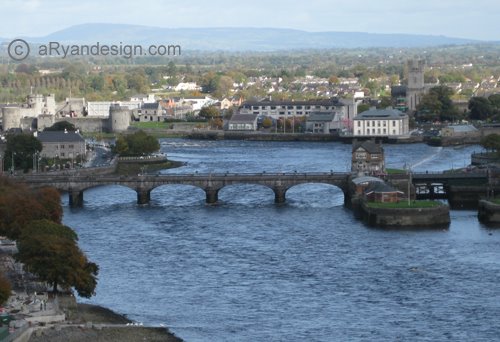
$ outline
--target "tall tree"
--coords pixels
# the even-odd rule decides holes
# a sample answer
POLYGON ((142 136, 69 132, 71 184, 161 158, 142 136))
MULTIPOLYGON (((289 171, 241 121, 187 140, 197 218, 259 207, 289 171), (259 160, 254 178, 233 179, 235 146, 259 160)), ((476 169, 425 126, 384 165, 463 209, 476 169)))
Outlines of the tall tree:
POLYGON ((491 117, 493 113, 493 108, 490 102, 487 98, 481 97, 472 97, 469 101, 468 106, 470 113, 469 117, 474 120, 485 120, 491 117))
POLYGON ((81 297, 90 297, 95 293, 95 289, 97 282, 98 266, 87 259, 76 243, 77 238, 75 233, 68 227, 46 220, 33 221, 18 241, 18 252, 16 255, 16 259, 24 264, 26 269, 30 272, 38 276, 39 279, 52 285, 54 293, 58 291, 58 287, 68 290, 73 287, 81 297))

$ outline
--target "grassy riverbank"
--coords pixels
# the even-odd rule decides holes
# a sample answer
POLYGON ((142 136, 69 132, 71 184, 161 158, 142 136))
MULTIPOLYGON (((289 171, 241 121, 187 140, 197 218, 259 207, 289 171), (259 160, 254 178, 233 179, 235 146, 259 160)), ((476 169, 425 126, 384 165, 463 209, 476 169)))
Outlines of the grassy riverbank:
POLYGON ((185 165, 182 162, 166 160, 166 161, 153 162, 143 163, 139 162, 135 163, 125 163, 119 162, 116 169, 115 173, 121 175, 135 175, 143 173, 155 173, 158 171, 165 169, 175 168, 185 165))

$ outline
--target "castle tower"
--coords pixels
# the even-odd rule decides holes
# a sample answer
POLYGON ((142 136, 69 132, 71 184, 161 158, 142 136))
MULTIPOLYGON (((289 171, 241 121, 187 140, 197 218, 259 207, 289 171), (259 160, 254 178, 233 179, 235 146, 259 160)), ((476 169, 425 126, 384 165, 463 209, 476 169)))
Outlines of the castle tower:
POLYGON ((16 128, 20 128, 21 124, 22 113, 21 112, 21 108, 17 107, 4 107, 2 109, 3 131, 7 131, 10 129, 16 128))
POLYGON ((408 68, 408 82, 406 95, 407 99, 407 104, 409 112, 414 112, 420 102, 421 98, 425 94, 424 76, 425 60, 409 60, 407 64, 408 68))
POLYGON ((117 104, 113 104, 110 106, 109 127, 112 132, 122 132, 127 130, 130 125, 131 115, 131 110, 127 107, 121 106, 117 104))

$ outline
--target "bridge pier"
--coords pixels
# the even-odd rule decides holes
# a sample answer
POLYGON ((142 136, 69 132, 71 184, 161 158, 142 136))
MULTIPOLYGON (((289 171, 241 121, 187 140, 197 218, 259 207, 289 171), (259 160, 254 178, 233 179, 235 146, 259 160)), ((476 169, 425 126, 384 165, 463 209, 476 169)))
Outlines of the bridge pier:
POLYGON ((69 203, 70 207, 82 207, 83 205, 83 191, 73 190, 69 190, 69 203))
POLYGON ((206 203, 209 204, 214 204, 218 202, 218 194, 219 190, 217 189, 205 189, 206 195, 206 203))
POLYGON ((273 190, 275 194, 275 203, 277 204, 281 204, 285 203, 286 199, 286 193, 287 189, 278 188, 274 188, 273 190))
POLYGON ((150 201, 150 194, 151 190, 136 190, 137 192, 137 203, 141 205, 144 204, 148 204, 150 201))

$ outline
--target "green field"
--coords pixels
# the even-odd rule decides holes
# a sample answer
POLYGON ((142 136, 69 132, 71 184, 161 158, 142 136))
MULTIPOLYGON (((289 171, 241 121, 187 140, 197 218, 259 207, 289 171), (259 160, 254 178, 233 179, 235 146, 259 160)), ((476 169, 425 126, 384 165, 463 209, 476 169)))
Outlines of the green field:
POLYGON ((435 201, 416 200, 418 201, 411 201, 409 206, 408 201, 402 201, 394 203, 387 203, 371 202, 367 202, 366 205, 371 208, 393 208, 397 209, 414 208, 429 208, 441 206, 443 205, 443 203, 435 201))
POLYGON ((171 124, 167 122, 132 122, 130 127, 134 127, 142 129, 156 129, 154 128, 161 129, 169 129, 171 124))
POLYGON ((407 171, 402 169, 387 168, 386 170, 387 174, 403 174, 407 173, 407 171))

